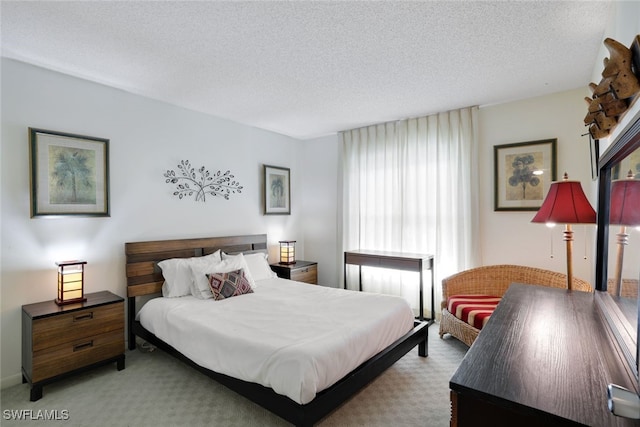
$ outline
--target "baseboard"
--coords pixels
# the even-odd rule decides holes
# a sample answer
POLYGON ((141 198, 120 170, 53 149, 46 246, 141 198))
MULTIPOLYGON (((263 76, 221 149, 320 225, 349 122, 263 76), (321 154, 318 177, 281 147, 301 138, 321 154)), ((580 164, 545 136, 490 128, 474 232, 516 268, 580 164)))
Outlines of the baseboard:
POLYGON ((11 387, 22 383, 22 375, 23 374, 19 373, 0 379, 0 389, 3 389, 11 387))

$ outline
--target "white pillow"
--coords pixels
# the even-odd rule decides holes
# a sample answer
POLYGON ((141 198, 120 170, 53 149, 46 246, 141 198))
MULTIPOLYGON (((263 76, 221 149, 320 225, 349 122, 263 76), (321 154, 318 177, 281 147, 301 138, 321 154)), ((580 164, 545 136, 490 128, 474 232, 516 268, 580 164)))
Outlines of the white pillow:
POLYGON ((222 252, 221 256, 223 261, 232 260, 236 260, 239 264, 240 268, 244 269, 245 277, 249 282, 252 288, 255 289, 256 287, 256 283, 253 277, 246 260, 245 256, 241 253, 234 255, 230 255, 224 252, 222 252))
POLYGON ((252 277, 256 282, 265 279, 274 278, 278 276, 271 268, 267 260, 268 255, 265 253, 252 253, 250 254, 245 254, 244 257, 249 270, 252 277))
POLYGON ((164 260, 157 264, 161 269, 165 280, 162 287, 162 291, 163 297, 179 297, 189 295, 191 291, 192 276, 190 266, 195 265, 208 264, 214 262, 221 262, 220 250, 209 255, 201 257, 183 258, 176 258, 164 260))
POLYGON ((253 287, 249 272, 245 262, 243 258, 232 257, 234 258, 223 259, 221 262, 206 264, 200 264, 192 265, 190 269, 192 278, 191 294, 197 298, 202 299, 206 299, 213 298, 213 296, 206 274, 223 273, 227 273, 238 270, 243 270, 245 277, 249 283, 253 287))

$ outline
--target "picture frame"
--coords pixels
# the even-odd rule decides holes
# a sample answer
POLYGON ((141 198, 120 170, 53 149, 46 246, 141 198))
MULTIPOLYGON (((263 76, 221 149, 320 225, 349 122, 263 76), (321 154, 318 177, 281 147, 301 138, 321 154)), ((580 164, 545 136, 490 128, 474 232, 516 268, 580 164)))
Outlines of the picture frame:
POLYGON ((264 210, 264 215, 289 215, 291 211, 290 173, 290 169, 288 168, 268 165, 264 165, 264 186, 263 190, 264 210))
POLYGON ((629 154, 618 163, 615 164, 611 169, 611 180, 629 179, 629 173, 631 173, 631 178, 636 179, 640 179, 640 148, 635 150, 629 154))
POLYGON ((100 138, 35 128, 29 128, 31 208, 31 217, 54 216, 73 216, 106 217, 110 216, 109 190, 109 139, 100 138))
POLYGON ((515 143, 494 146, 494 211, 537 211, 541 206, 552 182, 557 179, 557 138, 515 143))

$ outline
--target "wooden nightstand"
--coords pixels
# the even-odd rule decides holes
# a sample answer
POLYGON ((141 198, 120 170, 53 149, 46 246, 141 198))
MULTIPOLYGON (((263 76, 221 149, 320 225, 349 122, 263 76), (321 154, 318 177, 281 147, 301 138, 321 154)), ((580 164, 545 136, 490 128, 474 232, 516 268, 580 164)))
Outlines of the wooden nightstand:
POLYGON ((302 261, 298 261, 293 264, 282 264, 278 263, 270 264, 271 269, 279 276, 277 277, 303 282, 313 284, 317 284, 317 262, 302 261))
POLYGON ((22 306, 22 365, 23 383, 28 382, 31 386, 30 401, 36 401, 42 397, 42 387, 49 383, 75 373, 112 362, 117 362, 117 369, 121 370, 125 368, 124 321, 124 299, 107 291, 86 294, 87 301, 62 306, 58 306, 53 300, 22 306))

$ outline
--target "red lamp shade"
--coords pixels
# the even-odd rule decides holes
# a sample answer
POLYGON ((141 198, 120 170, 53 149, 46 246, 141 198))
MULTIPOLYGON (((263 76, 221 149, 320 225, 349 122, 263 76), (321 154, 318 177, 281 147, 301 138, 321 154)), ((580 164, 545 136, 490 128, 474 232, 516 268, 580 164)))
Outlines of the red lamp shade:
POLYGON ((612 182, 611 193, 610 224, 615 224, 629 226, 636 226, 640 225, 640 180, 631 179, 626 179, 616 180, 612 182))
POLYGON ((596 213, 586 197, 579 181, 569 181, 565 172, 564 181, 552 182, 549 191, 541 207, 531 222, 540 223, 552 223, 571 224, 592 223, 596 223, 596 213))

